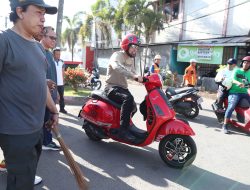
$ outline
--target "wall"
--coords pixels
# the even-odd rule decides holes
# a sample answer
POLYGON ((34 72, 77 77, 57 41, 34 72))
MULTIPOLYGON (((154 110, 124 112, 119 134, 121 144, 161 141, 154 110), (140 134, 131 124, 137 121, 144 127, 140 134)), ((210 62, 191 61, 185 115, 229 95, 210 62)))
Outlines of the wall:
POLYGON ((249 21, 250 15, 250 4, 249 0, 248 3, 245 3, 244 2, 246 2, 246 0, 231 0, 231 6, 235 6, 237 7, 232 8, 229 13, 228 20, 227 35, 247 35, 250 29, 249 21), (242 5, 236 6, 239 4, 240 4, 243 3, 242 5))

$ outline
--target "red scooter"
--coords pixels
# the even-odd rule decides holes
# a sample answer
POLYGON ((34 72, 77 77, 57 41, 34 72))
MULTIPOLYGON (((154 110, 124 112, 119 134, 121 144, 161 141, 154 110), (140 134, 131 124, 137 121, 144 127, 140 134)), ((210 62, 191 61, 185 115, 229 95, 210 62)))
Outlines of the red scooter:
POLYGON ((160 75, 156 74, 153 74, 144 78, 144 84, 148 94, 145 97, 144 105, 146 113, 144 114, 146 121, 147 130, 136 128, 131 119, 130 124, 129 132, 135 136, 136 140, 130 142, 123 139, 119 139, 116 134, 120 126, 120 110, 121 106, 109 99, 105 95, 102 91, 93 91, 90 97, 88 97, 79 113, 79 117, 83 118, 83 128, 87 136, 94 141, 99 141, 102 139, 112 138, 113 140, 128 144, 142 147, 150 144, 154 141, 159 141, 159 153, 163 161, 168 165, 177 168, 182 168, 191 164, 195 159, 197 151, 195 141, 189 136, 196 135, 189 125, 187 121, 176 119, 174 109, 164 93, 162 89, 162 83, 160 75))
MULTIPOLYGON (((240 101, 236 107, 235 109, 236 115, 232 115, 232 117, 230 120, 230 125, 233 127, 235 127, 243 131, 248 134, 250 134, 250 106, 249 101, 243 98, 240 101), (234 117, 235 116, 237 117, 234 117)), ((220 112, 216 111, 218 110, 216 103, 214 103, 213 102, 212 107, 216 115, 219 122, 222 123, 224 120, 225 112, 220 112)), ((249 86, 250 88, 250 83, 243 78, 243 80, 245 88, 248 88, 248 93, 250 97, 250 91, 249 86)), ((225 111, 228 106, 228 100, 226 97, 224 100, 224 103, 225 111)), ((237 75, 238 78, 242 78, 244 76, 237 75)))

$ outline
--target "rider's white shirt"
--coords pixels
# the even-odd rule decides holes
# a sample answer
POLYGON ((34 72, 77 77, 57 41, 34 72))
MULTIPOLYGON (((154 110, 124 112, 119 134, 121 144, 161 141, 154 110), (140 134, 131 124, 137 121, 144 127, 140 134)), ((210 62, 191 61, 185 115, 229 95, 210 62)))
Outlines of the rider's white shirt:
POLYGON ((232 70, 227 69, 229 68, 223 68, 225 69, 220 70, 217 74, 215 78, 215 82, 221 82, 223 78, 224 79, 228 79, 233 77, 232 76, 234 69, 232 70))
POLYGON ((63 75, 64 69, 64 62, 61 60, 57 61, 59 62, 55 61, 54 60, 55 64, 57 73, 57 86, 61 86, 64 85, 63 75))

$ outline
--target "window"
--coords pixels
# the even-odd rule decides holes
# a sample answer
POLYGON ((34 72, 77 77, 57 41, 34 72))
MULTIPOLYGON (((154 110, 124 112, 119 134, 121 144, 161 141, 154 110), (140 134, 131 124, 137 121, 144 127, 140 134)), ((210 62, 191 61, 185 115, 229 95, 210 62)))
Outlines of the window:
POLYGON ((167 17, 168 22, 171 22, 173 20, 178 19, 179 12, 179 8, 180 0, 165 0, 163 6, 163 11, 164 13, 167 17))

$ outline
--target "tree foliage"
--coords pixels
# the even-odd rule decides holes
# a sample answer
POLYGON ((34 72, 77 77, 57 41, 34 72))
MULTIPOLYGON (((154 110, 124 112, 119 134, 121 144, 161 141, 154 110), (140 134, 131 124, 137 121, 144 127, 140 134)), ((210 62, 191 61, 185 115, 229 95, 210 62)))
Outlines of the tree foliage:
POLYGON ((158 30, 159 30, 163 29, 164 17, 162 14, 154 10, 146 0, 129 0, 125 2, 123 14, 124 16, 124 20, 125 24, 132 28, 134 32, 140 35, 142 34, 144 35, 146 39, 146 43, 149 43, 151 35, 158 30))
MULTIPOLYGON (((114 7, 111 6, 109 0, 96 0, 98 1, 94 4, 93 4, 91 8, 92 12, 91 14, 86 14, 87 18, 81 30, 81 34, 83 39, 87 39, 86 38, 90 39, 93 34, 91 29, 94 23, 95 27, 95 30, 99 32, 101 37, 100 41, 103 42, 100 44, 105 44, 109 45, 112 41, 111 35, 112 33, 112 28, 111 23, 114 19, 115 15, 114 13, 115 11, 114 7)), ((97 40, 99 41, 100 40, 96 39, 97 40)))
POLYGON ((95 4, 92 5, 91 10, 93 12, 88 15, 81 29, 81 34, 83 41, 87 38, 87 39, 91 39, 92 33, 92 27, 94 23, 99 35, 98 36, 102 38, 97 41, 106 42, 102 44, 110 45, 112 38, 112 29, 114 29, 119 39, 121 39, 123 32, 127 31, 131 31, 140 36, 142 35, 145 36, 146 43, 149 43, 152 35, 157 31, 163 30, 163 25, 166 19, 164 15, 156 9, 157 6, 160 7, 163 5, 163 1, 159 1, 157 5, 154 3, 147 0, 120 0, 116 1, 116 9, 114 8, 114 4, 110 4, 110 0, 97 0, 95 4))

